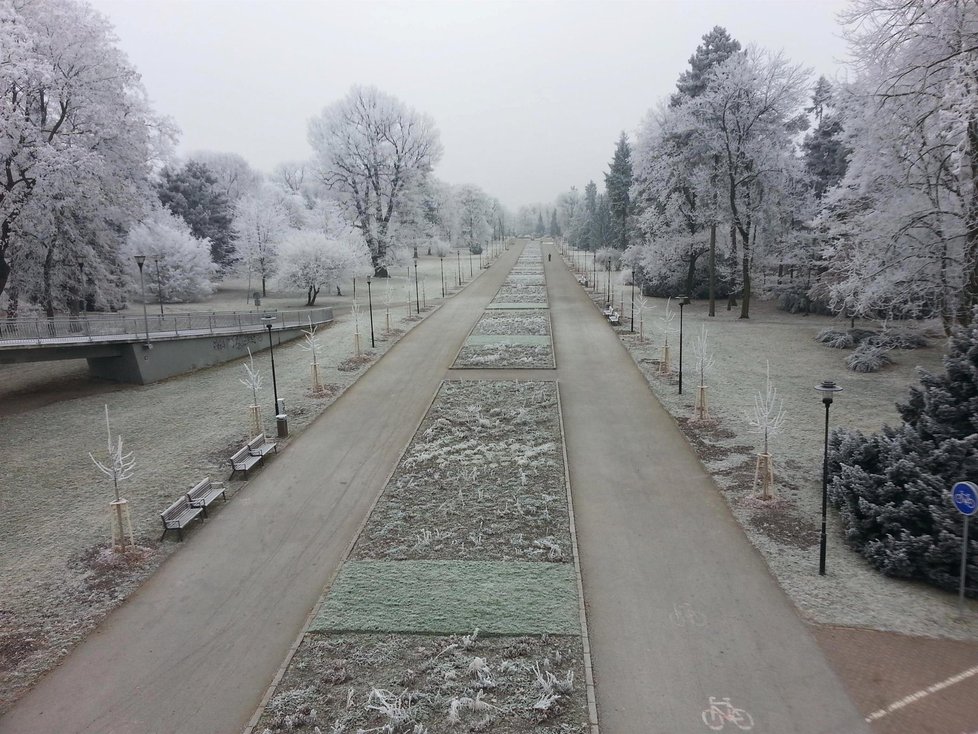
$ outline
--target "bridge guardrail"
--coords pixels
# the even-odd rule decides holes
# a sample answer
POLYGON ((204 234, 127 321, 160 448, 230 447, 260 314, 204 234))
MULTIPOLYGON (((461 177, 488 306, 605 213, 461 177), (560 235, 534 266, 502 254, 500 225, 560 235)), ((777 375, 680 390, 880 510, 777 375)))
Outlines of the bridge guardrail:
POLYGON ((146 336, 147 330, 151 339, 156 335, 164 334, 177 336, 204 333, 216 333, 229 330, 248 331, 265 327, 264 316, 275 316, 271 323, 274 330, 307 327, 309 323, 318 324, 333 320, 332 307, 290 311, 204 312, 171 313, 141 316, 126 316, 95 314, 87 314, 66 318, 0 319, 0 346, 9 342, 41 344, 87 342, 94 342, 106 337, 128 336, 137 338, 146 336))

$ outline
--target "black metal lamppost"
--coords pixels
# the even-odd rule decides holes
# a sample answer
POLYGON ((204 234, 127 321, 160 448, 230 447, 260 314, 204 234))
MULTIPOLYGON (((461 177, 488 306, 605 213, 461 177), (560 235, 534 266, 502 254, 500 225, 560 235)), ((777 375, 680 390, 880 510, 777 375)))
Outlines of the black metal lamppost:
POLYGON ((631 280, 631 302, 630 325, 630 332, 634 334, 634 316, 635 294, 635 269, 632 265, 631 280))
POLYGON ((374 321, 373 318, 372 306, 371 285, 372 279, 369 275, 366 279, 368 290, 368 305, 371 334, 371 347, 375 349, 374 321))
POLYGON ((446 294, 445 286, 444 273, 444 257, 440 255, 441 279, 441 285, 442 297, 445 298, 446 294))
POLYGON ((458 286, 461 287, 462 283, 462 275, 460 259, 460 251, 456 249, 457 261, 457 268, 458 282, 458 286))
POLYGON ((822 487, 822 506, 820 544, 819 575, 826 575, 826 557, 827 541, 826 528, 827 506, 828 462, 829 414, 829 409, 833 402, 834 393, 840 392, 844 389, 831 380, 824 380, 813 388, 822 395, 822 401, 825 407, 825 418, 824 441, 822 487))
POLYGON ((473 256, 471 248, 470 249, 469 253, 470 269, 470 279, 474 278, 473 271, 473 256))
POLYGON ((150 341, 148 325, 148 318, 146 302, 144 277, 143 273, 143 269, 146 258, 144 255, 136 255, 134 258, 138 266, 140 275, 142 299, 143 303, 144 319, 144 323, 146 335, 146 345, 150 346, 150 341))
POLYGON ((279 403, 277 393, 277 384, 274 357, 274 350, 272 336, 272 322, 276 320, 276 316, 271 314, 266 314, 261 317, 261 321, 265 322, 265 324, 268 334, 273 383, 274 415, 277 417, 279 413, 279 403))
POLYGON ((683 295, 678 296, 678 300, 680 311, 679 360, 679 381, 678 394, 682 395, 683 387, 683 307, 690 304, 690 297, 683 295))
POLYGON ((160 309, 161 318, 164 314, 163 309, 162 290, 161 279, 160 275, 159 262, 159 257, 155 256, 153 259, 155 264, 158 283, 158 298, 160 309))
POLYGON ((415 252, 414 261, 414 266, 416 286, 416 302, 417 314, 420 314, 420 296, 418 276, 418 257, 415 252))
POLYGON ((87 304, 84 274, 84 262, 80 260, 78 261, 79 273, 79 313, 83 313, 87 312, 87 304))

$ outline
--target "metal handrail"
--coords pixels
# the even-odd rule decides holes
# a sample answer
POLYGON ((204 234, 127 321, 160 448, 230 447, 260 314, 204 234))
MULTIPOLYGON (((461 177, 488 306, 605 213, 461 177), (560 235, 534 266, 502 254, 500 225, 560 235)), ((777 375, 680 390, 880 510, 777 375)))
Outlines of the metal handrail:
POLYGON ((0 347, 6 342, 29 342, 35 344, 55 343, 92 342, 108 337, 145 337, 148 329, 150 339, 164 335, 182 336, 197 333, 215 333, 226 330, 248 332, 265 328, 267 321, 262 317, 275 316, 270 322, 275 330, 306 326, 311 321, 315 326, 333 319, 332 307, 291 311, 268 310, 240 312, 206 312, 168 313, 164 315, 130 316, 99 314, 87 314, 66 318, 0 319, 0 347))

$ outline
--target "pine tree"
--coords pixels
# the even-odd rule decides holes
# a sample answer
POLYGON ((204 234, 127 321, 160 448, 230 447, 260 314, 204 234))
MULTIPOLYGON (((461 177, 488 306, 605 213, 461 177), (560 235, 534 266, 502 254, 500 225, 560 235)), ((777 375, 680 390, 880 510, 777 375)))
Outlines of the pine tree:
POLYGON ((546 232, 544 223, 542 215, 542 210, 538 214, 538 220, 536 226, 535 233, 537 237, 542 237, 546 232))
POLYGON ((615 153, 608 172, 605 176, 605 184, 611 212, 613 216, 614 236, 612 246, 622 250, 627 249, 627 219, 630 208, 630 190, 633 176, 631 160, 631 149, 626 133, 622 132, 615 149, 615 153))
POLYGON ((585 195, 585 207, 584 248, 589 251, 596 251, 598 247, 604 244, 602 240, 599 236, 599 229, 597 219, 597 186, 593 180, 589 180, 584 189, 585 195))
POLYGON ((716 25, 711 31, 702 37, 703 42, 689 59, 690 68, 682 73, 677 82, 678 92, 670 98, 670 107, 680 106, 686 99, 698 96, 704 92, 707 85, 706 78, 709 71, 714 67, 722 63, 735 53, 741 50, 741 44, 730 36, 726 29, 716 25))
POLYGON ((805 138, 803 146, 806 171, 812 179, 814 192, 820 200, 826 190, 836 185, 846 173, 847 157, 851 152, 842 142, 843 125, 837 113, 832 111, 833 93, 832 86, 825 77, 821 75, 816 84, 812 98, 812 106, 805 109, 816 117, 816 126, 805 138))
MULTIPOLYGON (((867 436, 857 431, 834 431, 830 447, 830 497, 842 516, 848 541, 876 568, 887 575, 922 580, 948 590, 958 588, 962 525, 961 517, 949 500, 949 491, 954 482, 978 477, 978 326, 973 319, 971 328, 957 330, 949 340, 943 375, 921 371, 921 386, 911 388, 909 400, 897 406, 904 424, 896 428, 885 426, 881 432, 867 436)), ((969 544, 968 587, 978 587, 978 538, 972 535, 969 544)))
POLYGON ((195 238, 211 240, 212 261, 223 268, 229 266, 234 261, 234 248, 232 228, 232 211, 228 199, 218 188, 216 179, 207 166, 196 161, 190 161, 178 170, 164 169, 157 190, 160 201, 173 214, 180 217, 186 222, 195 238))
POLYGON ((559 237, 561 233, 559 225, 557 219, 557 214, 555 208, 551 213, 549 231, 549 235, 555 238, 559 237))

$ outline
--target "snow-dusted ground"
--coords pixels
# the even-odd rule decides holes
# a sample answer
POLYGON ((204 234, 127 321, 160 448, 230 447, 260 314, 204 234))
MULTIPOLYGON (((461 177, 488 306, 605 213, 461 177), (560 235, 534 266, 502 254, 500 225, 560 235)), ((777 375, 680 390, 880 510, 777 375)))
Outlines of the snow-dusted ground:
MULTIPOLYGON (((885 423, 898 423, 895 401, 904 399, 919 367, 939 372, 944 340, 936 338, 927 349, 893 352, 894 365, 878 373, 862 374, 849 371, 843 362, 849 351, 827 348, 813 339, 827 325, 845 329, 849 324, 830 317, 791 315, 777 310, 773 303, 753 301, 750 320, 739 320, 739 308, 729 311, 719 302, 716 317, 710 318, 706 301, 684 307, 683 396, 678 394, 678 333, 669 333, 671 375, 661 375, 665 299, 650 299, 643 317, 646 341, 638 339, 638 309, 634 335, 628 331, 629 287, 616 287, 616 307, 624 295, 625 325, 617 330, 660 402, 675 418, 711 472, 736 517, 802 614, 811 621, 958 639, 978 639, 978 601, 969 600, 963 621, 957 618, 957 597, 922 584, 883 577, 845 545, 836 511, 829 509, 827 576, 818 575, 818 549, 821 508, 821 474, 825 409, 813 385, 830 378, 845 388, 830 409, 830 425, 873 431, 885 423), (757 499, 752 491, 757 454, 762 448, 762 437, 750 432, 747 413, 753 410, 755 393, 763 390, 767 363, 788 417, 781 432, 770 440, 779 501, 773 506, 757 499), (694 340, 704 325, 708 331, 708 344, 716 363, 706 376, 710 423, 692 421, 699 380, 695 367, 694 340)), ((874 328, 875 324, 857 322, 857 326, 874 328)), ((678 316, 670 324, 678 332, 678 316)), ((592 296, 603 305, 603 295, 592 296)))
MULTIPOLYGON (((111 385, 88 379, 84 360, 0 367, 0 542, 0 712, 147 577, 178 544, 169 540, 160 544, 160 512, 204 476, 225 480, 229 473, 227 458, 248 438, 250 390, 239 383, 244 374, 241 360, 146 386, 111 385), (107 503, 114 498, 111 483, 90 463, 89 451, 98 457, 106 452, 103 406, 108 404, 114 434, 121 434, 136 460, 135 477, 122 484, 122 495, 129 500, 139 553, 122 562, 102 550, 111 538, 107 503)), ((275 349, 278 395, 284 398, 293 435, 314 420, 359 373, 417 323, 413 267, 392 277, 391 332, 386 334, 386 282, 374 281, 372 289, 377 346, 355 360, 351 305, 352 284, 343 287, 343 297, 321 295, 318 304, 336 306, 337 322, 319 331, 321 378, 327 389, 318 395, 311 392, 310 355, 295 341, 275 349), (411 309, 409 314, 405 285, 410 287, 411 309)), ((165 307, 173 311, 245 309, 246 282, 230 281, 205 303, 165 307)), ((265 382, 259 396, 266 432, 274 436, 273 399, 268 350, 254 355, 265 382)), ((440 287, 438 258, 422 258, 418 278, 427 278, 429 310, 440 287)), ((304 308, 304 297, 270 290, 262 308, 304 308)), ((370 345, 364 281, 358 281, 357 296, 361 304, 361 345, 370 345)), ((207 532, 204 526, 190 532, 207 532)))

